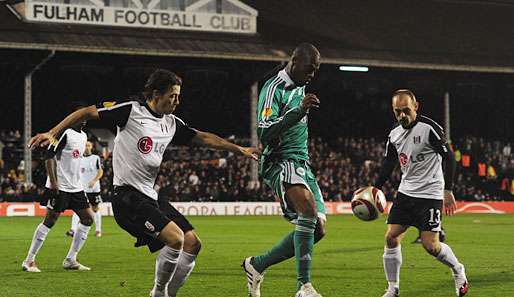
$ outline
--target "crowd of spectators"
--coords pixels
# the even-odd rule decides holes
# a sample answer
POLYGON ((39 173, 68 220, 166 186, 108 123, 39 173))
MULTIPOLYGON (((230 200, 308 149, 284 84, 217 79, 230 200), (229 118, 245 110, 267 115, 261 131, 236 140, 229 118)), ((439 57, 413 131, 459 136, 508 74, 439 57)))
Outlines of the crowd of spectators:
MULTIPOLYGON (((196 147, 177 147, 167 149, 155 186, 158 192, 173 201, 274 201, 275 197, 268 187, 259 182, 251 179, 252 161, 229 153, 214 151, 196 147)), ((385 148, 383 141, 375 138, 338 138, 327 141, 317 137, 309 140, 310 162, 326 201, 350 201, 353 191, 364 185, 371 185, 376 178, 382 161, 385 148)), ((514 200, 514 160, 511 143, 500 141, 487 141, 483 138, 468 137, 454 140, 452 146, 458 163, 454 191, 457 200, 479 201, 514 200)), ((0 201, 34 201, 41 195, 45 179, 44 163, 41 158, 34 157, 33 166, 33 184, 24 183, 23 150, 19 131, 0 134, 2 144, 2 157, 0 161, 0 201)), ((107 200, 112 196, 112 161, 110 156, 104 159, 104 176, 101 181, 103 197, 107 200)), ((401 177, 401 171, 397 167, 388 182, 384 185, 383 190, 390 200, 394 196, 401 177)))

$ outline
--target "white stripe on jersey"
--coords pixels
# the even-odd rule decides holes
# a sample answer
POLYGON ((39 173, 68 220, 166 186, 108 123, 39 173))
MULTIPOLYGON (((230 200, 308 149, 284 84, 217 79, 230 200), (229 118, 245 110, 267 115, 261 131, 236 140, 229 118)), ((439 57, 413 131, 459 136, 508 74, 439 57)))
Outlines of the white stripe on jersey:
POLYGON ((290 94, 288 100, 286 104, 286 106, 289 105, 289 104, 291 101, 293 97, 296 92, 300 91, 300 89, 295 89, 297 90, 293 90, 290 94))
POLYGON ((183 120, 176 116, 174 116, 175 119, 179 121, 185 126, 186 126, 185 122, 183 120))
MULTIPOLYGON (((281 83, 282 83, 282 80, 278 75, 270 84, 267 91, 265 103, 263 110, 265 110, 269 108, 272 108, 272 106, 274 98, 274 94, 277 86, 281 83)), ((265 119, 267 119, 271 116, 266 114, 265 119)))
POLYGON ((441 140, 441 138, 438 134, 433 128, 433 127, 430 126, 431 131, 433 132, 438 140, 441 140))
POLYGON ((98 108, 97 110, 98 112, 107 111, 108 111, 122 107, 133 103, 135 101, 127 101, 122 103, 111 105, 113 106, 98 108))
POLYGON ((295 108, 288 110, 283 116, 279 117, 272 121, 265 121, 263 120, 259 121, 258 126, 260 128, 269 128, 269 127, 282 121, 282 120, 285 116, 287 114, 293 110, 295 108))
POLYGON ((440 125, 435 121, 430 118, 429 118, 425 116, 422 115, 418 116, 422 119, 423 119, 427 120, 436 126, 442 130, 440 131, 444 131, 443 127, 440 125))
MULTIPOLYGON (((431 124, 437 126, 440 130, 441 132, 444 131, 443 127, 433 120, 425 116, 420 115, 422 116, 419 117, 423 120, 427 120, 430 124, 429 125, 434 134, 438 140, 442 140, 441 139, 440 133, 437 132, 431 125, 431 124)), ((446 146, 442 146, 442 148, 445 153, 449 151, 448 150, 446 146)))
POLYGON ((384 156, 385 158, 388 154, 388 151, 390 142, 390 138, 389 136, 386 143, 384 156))

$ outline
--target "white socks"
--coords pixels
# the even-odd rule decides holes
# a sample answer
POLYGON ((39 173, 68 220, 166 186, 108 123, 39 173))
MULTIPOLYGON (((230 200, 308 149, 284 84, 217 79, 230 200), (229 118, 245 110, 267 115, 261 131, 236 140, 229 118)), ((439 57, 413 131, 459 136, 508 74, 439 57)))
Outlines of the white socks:
MULTIPOLYGON (((94 220, 96 231, 97 232, 101 232, 101 224, 102 216, 100 210, 98 210, 98 211, 94 213, 94 220)), ((77 214, 75 213, 73 213, 71 225, 71 230, 76 231, 78 224, 80 220, 77 214)))
POLYGON ((72 217, 71 226, 71 231, 72 229, 75 233, 77 231, 77 227, 80 220, 77 214, 74 212, 72 217))
POLYGON ((155 275, 155 283, 154 287, 153 292, 164 292, 167 284, 170 280, 177 267, 178 260, 181 250, 177 250, 172 248, 168 246, 164 246, 161 250, 159 255, 156 260, 155 275))
POLYGON ((83 246, 87 238, 89 231, 91 227, 90 226, 86 226, 79 223, 75 232, 73 238, 68 254, 65 259, 69 259, 73 261, 76 261, 76 257, 78 253, 83 246))
POLYGON ((441 250, 439 254, 437 255, 436 259, 438 260, 452 269, 454 273, 458 273, 459 272, 457 268, 459 268, 460 267, 459 262, 452 250, 448 245, 444 243, 440 243, 441 245, 441 250))
POLYGON ((179 255, 178 264, 175 272, 173 276, 168 284, 168 293, 169 297, 176 297, 177 293, 179 289, 185 282, 188 278, 194 268, 197 255, 191 254, 184 251, 179 255))
POLYGON ((94 220, 95 224, 96 232, 101 232, 101 225, 102 217, 101 212, 99 209, 94 215, 94 220))
POLYGON ((39 224, 34 233, 32 241, 27 257, 25 261, 29 262, 34 261, 36 256, 48 234, 50 230, 47 226, 42 223, 40 224, 39 224))
MULTIPOLYGON (((401 246, 391 249, 386 247, 384 249, 383 261, 386 278, 389 284, 388 290, 394 291, 394 288, 399 288, 400 276, 400 269, 402 262, 401 246)), ((454 273, 458 273, 461 266, 458 260, 454 254, 452 250, 446 243, 441 243, 441 250, 436 259, 438 260, 452 269, 454 273)))
POLYGON ((400 269, 402 262, 401 245, 397 246, 399 247, 393 248, 389 248, 385 247, 384 250, 383 260, 385 275, 390 287, 387 289, 394 292, 394 288, 399 288, 400 276, 400 269))

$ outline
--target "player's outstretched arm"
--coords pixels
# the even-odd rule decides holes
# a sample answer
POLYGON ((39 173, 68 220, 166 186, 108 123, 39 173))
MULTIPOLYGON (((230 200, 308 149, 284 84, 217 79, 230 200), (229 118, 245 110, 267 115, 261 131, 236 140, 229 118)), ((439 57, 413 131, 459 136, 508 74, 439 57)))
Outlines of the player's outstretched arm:
POLYGON ((40 133, 30 139, 29 143, 27 145, 32 149, 39 147, 45 147, 52 143, 56 142, 55 137, 60 134, 67 129, 79 123, 92 119, 99 119, 98 112, 96 106, 92 105, 92 106, 85 107, 77 110, 69 115, 62 121, 57 125, 45 133, 40 133))
POLYGON ((192 143, 198 145, 208 147, 215 149, 228 151, 245 156, 246 157, 258 160, 258 156, 260 152, 257 148, 249 147, 242 147, 226 140, 214 134, 200 131, 196 131, 196 135, 192 138, 192 143))
POLYGON ((51 189, 56 190, 58 189, 58 183, 56 169, 56 163, 55 159, 51 158, 46 160, 45 161, 45 168, 50 181, 50 185, 51 189))

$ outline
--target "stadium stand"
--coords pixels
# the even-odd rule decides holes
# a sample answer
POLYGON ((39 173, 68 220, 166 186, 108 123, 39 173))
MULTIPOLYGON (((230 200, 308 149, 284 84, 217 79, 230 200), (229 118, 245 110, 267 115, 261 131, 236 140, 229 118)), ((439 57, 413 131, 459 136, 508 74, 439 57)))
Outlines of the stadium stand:
MULTIPOLYGON (((252 183, 250 177, 250 161, 236 156, 200 148, 177 147, 168 149, 156 182, 159 193, 173 201, 275 201, 271 191, 259 183, 252 183)), ((364 184, 371 184, 377 174, 384 151, 384 144, 377 138, 366 138, 340 137, 326 141, 319 137, 311 139, 309 146, 312 164, 324 195, 328 201, 350 201, 353 191, 364 184)), ((460 200, 481 201, 514 200, 514 157, 512 153, 513 143, 474 137, 464 137, 454 141, 453 146, 458 164, 454 195, 460 200)), ((25 185, 23 174, 23 154, 17 153, 21 148, 19 131, 2 132, 3 155, 7 161, 1 161, 0 200, 11 201, 37 201, 42 192, 46 174, 42 160, 34 161, 36 166, 34 177, 37 185, 25 185)), ((104 199, 109 200, 112 194, 112 167, 111 158, 104 160, 104 176, 101 181, 104 199)), ((400 172, 396 169, 392 178, 383 188, 389 199, 395 195, 394 189, 400 179, 400 172)))

